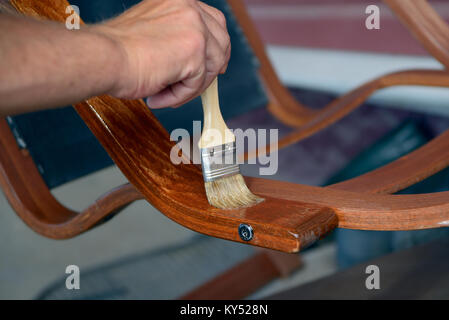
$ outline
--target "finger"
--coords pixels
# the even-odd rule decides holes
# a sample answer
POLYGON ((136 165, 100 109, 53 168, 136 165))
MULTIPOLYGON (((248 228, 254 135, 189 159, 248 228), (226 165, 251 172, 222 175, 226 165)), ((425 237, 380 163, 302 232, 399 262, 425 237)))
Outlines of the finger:
POLYGON ((210 15, 225 29, 227 28, 226 25, 226 19, 223 13, 219 10, 200 1, 197 2, 201 9, 208 13, 210 15))
POLYGON ((206 71, 214 73, 216 76, 223 68, 227 62, 225 53, 220 46, 215 38, 212 36, 207 40, 206 55, 206 71))
POLYGON ((225 53, 230 45, 230 40, 229 35, 226 28, 226 22, 223 14, 215 8, 208 6, 204 3, 198 2, 201 8, 205 6, 206 10, 200 10, 200 13, 210 32, 213 35, 220 45, 225 53), (216 18, 217 15, 223 18, 216 18))
POLYGON ((175 107, 182 104, 190 99, 194 95, 196 91, 190 90, 192 89, 187 87, 181 82, 180 82, 167 87, 158 93, 154 95, 147 98, 146 101, 147 105, 152 109, 156 109, 168 107, 175 107))
POLYGON ((219 73, 225 73, 226 71, 231 51, 231 45, 229 35, 226 29, 226 21, 223 14, 218 10, 203 3, 199 2, 198 3, 200 7, 204 8, 202 15, 203 20, 206 24, 213 36, 217 41, 222 49, 224 48, 224 57, 220 53, 214 52, 209 52, 213 50, 209 50, 208 57, 213 60, 220 60, 220 58, 225 59, 221 62, 222 66, 216 65, 217 61, 213 61, 209 66, 208 71, 212 68, 219 73), (219 69, 214 69, 218 66, 219 69))
POLYGON ((146 99, 146 103, 150 108, 155 109, 167 107, 176 107, 181 105, 189 101, 197 96, 203 90, 206 79, 206 74, 204 70, 200 70, 197 76, 178 82, 167 87, 161 91, 156 94, 151 96, 146 99))
POLYGON ((226 63, 222 68, 220 71, 220 74, 224 74, 226 72, 228 65, 230 57, 231 51, 231 45, 230 45, 227 50, 225 55, 225 59, 226 63))
POLYGON ((220 73, 226 70, 227 65, 229 58, 228 50, 230 52, 230 47, 229 36, 225 33, 214 19, 206 13, 202 13, 203 19, 205 22, 209 31, 207 35, 206 57, 207 69, 208 71, 212 71, 216 74, 220 73), (219 39, 221 36, 221 44, 215 35, 218 34, 219 39), (221 31, 221 35, 219 34, 221 31))

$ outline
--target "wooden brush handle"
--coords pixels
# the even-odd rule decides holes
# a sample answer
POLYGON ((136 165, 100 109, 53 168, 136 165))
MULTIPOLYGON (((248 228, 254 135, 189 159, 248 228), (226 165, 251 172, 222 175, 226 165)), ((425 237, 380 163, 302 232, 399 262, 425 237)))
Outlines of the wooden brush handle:
POLYGON ((218 94, 218 82, 216 77, 211 84, 201 96, 204 114, 204 121, 202 134, 198 144, 199 148, 208 148, 235 141, 235 136, 228 128, 225 123, 220 110, 218 94))

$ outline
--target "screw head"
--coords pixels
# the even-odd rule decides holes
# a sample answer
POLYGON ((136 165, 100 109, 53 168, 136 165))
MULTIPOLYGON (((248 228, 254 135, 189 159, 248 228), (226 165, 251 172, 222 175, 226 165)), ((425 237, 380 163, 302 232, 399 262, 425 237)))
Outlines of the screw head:
POLYGON ((243 241, 250 241, 253 237, 253 230, 251 226, 246 224, 240 224, 238 228, 238 232, 240 237, 243 241))

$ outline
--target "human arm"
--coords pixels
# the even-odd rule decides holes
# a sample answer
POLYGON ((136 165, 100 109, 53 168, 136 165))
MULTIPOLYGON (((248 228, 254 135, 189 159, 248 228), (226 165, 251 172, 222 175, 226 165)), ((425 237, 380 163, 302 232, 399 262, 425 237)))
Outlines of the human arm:
POLYGON ((70 104, 99 94, 109 94, 121 98, 142 98, 150 96, 149 103, 151 107, 179 106, 202 92, 218 73, 225 71, 230 53, 230 44, 223 16, 219 11, 200 2, 192 0, 151 0, 140 3, 116 18, 100 24, 82 26, 80 30, 67 30, 63 24, 39 21, 30 18, 6 15, 0 15, 0 111, 2 115, 19 113, 70 104))

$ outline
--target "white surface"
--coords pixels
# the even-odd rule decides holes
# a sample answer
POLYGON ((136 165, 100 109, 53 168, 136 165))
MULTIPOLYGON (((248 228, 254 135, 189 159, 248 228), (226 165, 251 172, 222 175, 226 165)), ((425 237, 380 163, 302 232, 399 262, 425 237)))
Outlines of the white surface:
MULTIPOLYGON (((266 50, 282 82, 288 86, 305 88, 323 91, 341 95, 374 78, 393 72, 411 69, 443 69, 442 65, 434 59, 429 57, 400 55, 381 54, 299 48, 275 46, 269 46, 266 50)), ((436 88, 413 86, 402 86, 383 89, 374 94, 368 101, 384 106, 388 106, 442 115, 449 116, 449 88, 436 88)))
MULTIPOLYGON (((0 299, 32 299, 52 282, 63 277, 67 265, 74 264, 80 266, 81 275, 84 270, 128 256, 183 242, 190 238, 194 233, 168 219, 145 201, 135 202, 111 220, 101 226, 68 240, 53 240, 38 235, 23 223, 10 207, 2 192, 0 194, 0 299)), ((110 188, 127 181, 115 166, 95 173, 54 189, 55 196, 63 203, 73 209, 80 210, 110 188)), ((335 246, 324 246, 316 250, 311 250, 303 255, 305 266, 287 278, 275 280, 254 296, 260 297, 333 273, 336 269, 334 257, 335 253, 335 246)))
POLYGON ((285 278, 278 278, 254 294, 249 297, 249 299, 261 299, 282 291, 287 290, 332 274, 336 272, 338 268, 335 259, 337 249, 335 243, 329 243, 301 253, 301 257, 304 265, 301 268, 285 278))
MULTIPOLYGON (((74 238, 66 240, 52 240, 39 235, 32 230, 22 222, 10 207, 2 192, 0 193, 0 299, 32 299, 43 289, 53 281, 65 276, 65 269, 67 265, 74 264, 80 267, 81 274, 88 268, 112 261, 127 256, 183 242, 195 233, 175 223, 160 213, 145 201, 138 201, 129 206, 121 213, 106 223, 74 238)), ((113 186, 118 186, 126 180, 118 169, 114 166, 95 173, 59 187, 54 190, 55 196, 63 203, 71 208, 79 210, 83 208, 113 186)))

